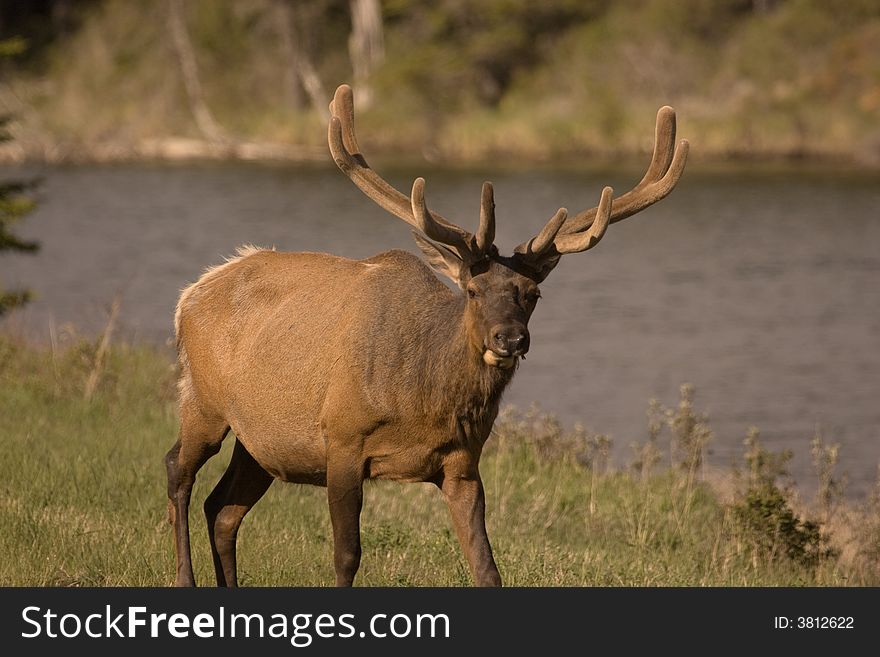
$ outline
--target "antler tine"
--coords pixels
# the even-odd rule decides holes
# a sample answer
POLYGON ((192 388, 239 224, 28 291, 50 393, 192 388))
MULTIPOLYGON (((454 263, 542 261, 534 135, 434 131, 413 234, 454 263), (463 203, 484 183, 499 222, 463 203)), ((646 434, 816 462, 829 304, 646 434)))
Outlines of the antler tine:
POLYGON ((663 177, 673 160, 676 132, 676 117, 674 109, 669 106, 663 106, 658 110, 655 125, 655 134, 652 158, 647 171, 640 182, 632 191, 640 189, 644 186, 663 177))
POLYGON ((561 235, 557 235, 553 242, 556 252, 561 255, 586 251, 596 245, 604 235, 612 217, 612 200, 613 192, 612 188, 606 186, 602 192, 595 219, 588 230, 584 232, 561 235))
POLYGON ((343 84, 338 87, 329 106, 331 117, 338 117, 343 128, 342 138, 344 149, 366 167, 366 162, 361 154, 354 130, 353 92, 350 86, 343 84))
POLYGON ((329 106, 331 114, 328 129, 328 140, 330 151, 337 165, 367 196, 381 207, 423 232, 430 238, 453 247, 462 259, 472 259, 475 255, 472 251, 473 235, 427 208, 424 202, 424 179, 418 179, 413 187, 413 195, 408 198, 380 177, 367 163, 358 146, 354 128, 353 94, 350 85, 343 84, 338 87, 329 106), (418 199, 416 195, 417 186, 421 190, 418 199))
POLYGON ((633 215, 663 199, 671 192, 678 182, 683 172, 687 159, 689 148, 689 143, 686 139, 682 139, 675 150, 673 158, 669 168, 661 179, 648 184, 641 188, 637 194, 620 196, 614 206, 616 206, 611 218, 611 223, 615 223, 633 215))
POLYGON ((494 241, 495 233, 495 215, 494 190, 491 182, 486 181, 483 185, 481 195, 481 206, 479 227, 475 237, 476 247, 481 256, 487 254, 494 241))
POLYGON ((563 207, 551 218, 539 234, 531 240, 516 247, 515 252, 527 261, 533 263, 549 260, 556 261, 562 255, 585 251, 596 245, 604 235, 609 224, 612 213, 612 203, 613 191, 611 187, 605 187, 602 192, 595 219, 588 230, 580 233, 559 234, 560 229, 565 223, 567 212, 563 207))
POLYGON ((521 244, 514 249, 514 252, 532 257, 537 257, 543 255, 552 245, 557 235, 567 218, 567 209, 561 207, 547 223, 537 236, 528 241, 521 244))
POLYGON ((425 182, 424 178, 420 177, 414 181, 411 194, 411 208, 414 221, 413 225, 423 232, 429 238, 453 248, 462 260, 468 259, 473 251, 470 245, 470 240, 465 238, 462 234, 443 225, 433 219, 430 211, 426 205, 424 194, 425 182))
MULTIPOLYGON (((631 216, 666 197, 676 185, 683 171, 687 157, 689 145, 687 140, 681 140, 676 148, 676 117, 673 108, 664 105, 657 113, 654 147, 651 162, 641 181, 631 190, 616 199, 609 223, 614 223, 631 216)), ((563 234, 579 233, 589 229, 597 215, 598 208, 591 208, 576 215, 569 220, 562 229, 563 234)))

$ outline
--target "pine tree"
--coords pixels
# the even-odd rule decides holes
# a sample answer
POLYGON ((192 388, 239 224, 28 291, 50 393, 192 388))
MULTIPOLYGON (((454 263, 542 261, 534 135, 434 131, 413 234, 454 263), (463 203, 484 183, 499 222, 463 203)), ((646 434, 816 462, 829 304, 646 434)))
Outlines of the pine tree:
MULTIPOLYGON (((35 253, 39 248, 38 242, 21 239, 14 233, 15 225, 35 208, 37 202, 29 195, 39 182, 38 180, 14 180, 0 182, 0 252, 11 251, 35 253)), ((28 289, 5 290, 0 283, 0 315, 15 307, 19 306, 30 300, 32 293, 28 289)), ((25 47, 21 39, 9 39, 0 42, 0 57, 8 57, 18 53, 25 47)), ((1 116, 0 121, 0 144, 13 138, 6 128, 11 116, 1 116)))

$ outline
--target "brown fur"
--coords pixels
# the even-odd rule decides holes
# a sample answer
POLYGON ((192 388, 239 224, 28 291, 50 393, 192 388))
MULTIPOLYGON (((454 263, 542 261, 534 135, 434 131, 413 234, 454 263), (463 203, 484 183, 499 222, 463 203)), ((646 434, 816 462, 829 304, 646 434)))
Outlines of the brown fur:
MULTIPOLYGON (((202 449, 189 449, 201 463, 217 450, 227 427, 231 427, 244 451, 268 474, 283 481, 327 485, 328 450, 344 454, 349 477, 415 481, 474 480, 481 450, 497 414, 501 395, 516 370, 490 367, 483 360, 482 325, 463 295, 448 288, 417 257, 402 251, 390 251, 360 262, 318 253, 282 253, 247 247, 227 262, 208 271, 181 294, 175 318, 180 368, 181 435, 169 456, 169 479, 179 479, 179 454, 190 442, 203 444, 202 449)), ((182 583, 189 583, 189 563, 181 563, 182 583)), ((181 491, 168 488, 173 509, 181 491)), ((208 512, 226 507, 209 500, 208 512)), ((233 583, 218 569, 218 582, 233 583)), ((523 278, 509 271, 508 278, 523 278)))

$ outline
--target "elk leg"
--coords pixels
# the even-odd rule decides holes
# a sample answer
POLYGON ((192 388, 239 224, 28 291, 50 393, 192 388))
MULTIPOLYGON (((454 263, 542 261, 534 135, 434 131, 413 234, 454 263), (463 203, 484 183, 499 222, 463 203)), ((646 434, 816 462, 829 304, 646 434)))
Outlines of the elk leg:
POLYGON ((327 473, 328 498, 334 541, 334 565, 336 576, 336 585, 342 587, 351 586, 359 566, 361 555, 360 532, 359 525, 363 494, 363 465, 359 459, 336 454, 332 452, 328 454, 327 473))
POLYGON ((205 502, 204 507, 217 582, 217 586, 237 587, 236 540, 238 530, 244 517, 266 492, 274 478, 262 468, 241 443, 237 439, 228 468, 219 482, 205 502))
POLYGON ((223 420, 209 419, 191 401, 185 400, 180 403, 181 426, 178 440, 165 456, 165 460, 168 482, 168 516, 174 530, 176 562, 176 586, 194 586, 195 582, 191 560, 188 515, 191 493, 197 472, 208 459, 219 451, 222 442, 229 428, 223 420))
POLYGON ((454 527, 477 586, 501 586, 501 579, 494 560, 485 525, 485 502, 483 486, 478 473, 465 475, 445 473, 440 486, 450 511, 454 527))

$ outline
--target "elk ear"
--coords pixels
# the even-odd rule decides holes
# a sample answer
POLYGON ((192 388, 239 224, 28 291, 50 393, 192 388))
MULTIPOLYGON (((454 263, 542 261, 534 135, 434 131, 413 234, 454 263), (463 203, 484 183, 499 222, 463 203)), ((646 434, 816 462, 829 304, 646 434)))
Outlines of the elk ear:
POLYGON ((446 276, 463 290, 466 284, 462 279, 462 274, 465 268, 462 260, 454 253, 450 250, 440 245, 431 242, 416 231, 412 231, 415 242, 427 259, 430 266, 436 271, 446 276))

